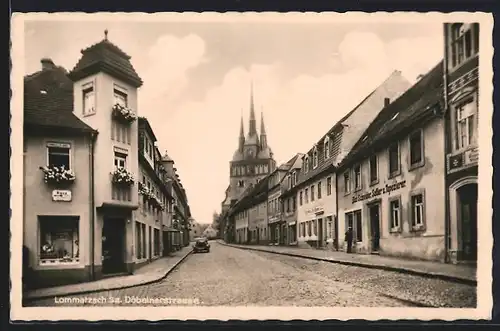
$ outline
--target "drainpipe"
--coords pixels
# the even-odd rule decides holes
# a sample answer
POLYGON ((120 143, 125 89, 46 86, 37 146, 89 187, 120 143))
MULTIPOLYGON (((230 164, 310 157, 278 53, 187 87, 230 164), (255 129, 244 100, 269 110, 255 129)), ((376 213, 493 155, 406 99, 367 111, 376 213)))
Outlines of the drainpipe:
POLYGON ((95 280, 95 218, 95 198, 94 171, 94 144, 96 136, 97 136, 95 132, 92 132, 90 136, 89 156, 90 172, 89 176, 90 182, 89 181, 90 189, 89 195, 90 215, 90 255, 91 259, 90 270, 90 276, 91 280, 95 280))
POLYGON ((444 192, 445 202, 445 258, 445 264, 450 262, 449 252, 450 246, 450 232, 451 225, 449 205, 449 195, 447 173, 447 155, 449 147, 448 141, 449 137, 449 131, 447 119, 449 114, 448 113, 448 44, 448 35, 447 26, 446 22, 443 26, 444 28, 444 55, 443 64, 444 68, 443 73, 443 92, 444 108, 443 112, 444 118, 444 145, 445 149, 444 158, 444 163, 445 167, 444 172, 444 183, 445 188, 444 192))
POLYGON ((338 177, 337 173, 338 168, 335 168, 334 175, 335 173, 335 196, 336 206, 334 222, 332 225, 334 229, 335 233, 335 238, 331 238, 334 240, 334 245, 336 250, 338 251, 339 249, 339 235, 338 231, 339 227, 339 217, 338 192, 338 177))

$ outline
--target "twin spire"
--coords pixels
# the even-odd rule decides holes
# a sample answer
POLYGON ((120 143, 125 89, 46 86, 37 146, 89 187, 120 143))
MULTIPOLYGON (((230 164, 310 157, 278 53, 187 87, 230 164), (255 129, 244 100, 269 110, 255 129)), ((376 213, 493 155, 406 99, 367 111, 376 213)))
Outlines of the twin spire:
MULTIPOLYGON (((252 81, 250 89, 250 109, 249 124, 249 128, 248 137, 256 136, 258 135, 256 127, 256 119, 254 106, 253 85, 252 81)), ((261 110, 261 119, 260 140, 260 144, 262 148, 267 147, 266 132, 264 122, 264 116, 261 110)), ((243 120, 243 116, 241 116, 240 133, 240 148, 242 148, 245 141, 244 130, 243 120)))

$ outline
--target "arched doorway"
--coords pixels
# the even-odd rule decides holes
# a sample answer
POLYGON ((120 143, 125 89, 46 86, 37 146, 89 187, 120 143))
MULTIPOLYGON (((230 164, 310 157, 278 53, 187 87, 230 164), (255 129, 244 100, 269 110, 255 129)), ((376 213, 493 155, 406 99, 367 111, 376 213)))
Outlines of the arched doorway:
POLYGON ((459 239, 461 243, 460 248, 462 252, 461 260, 472 261, 477 260, 477 211, 478 189, 477 183, 468 183, 456 189, 457 195, 457 209, 459 223, 458 224, 460 230, 459 233, 459 239))

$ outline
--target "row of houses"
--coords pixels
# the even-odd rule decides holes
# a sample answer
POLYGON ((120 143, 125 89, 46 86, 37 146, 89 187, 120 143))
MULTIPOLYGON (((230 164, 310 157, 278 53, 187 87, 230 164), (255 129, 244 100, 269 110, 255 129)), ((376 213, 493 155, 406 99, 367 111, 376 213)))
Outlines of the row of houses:
POLYGON ((478 137, 478 88, 479 24, 450 23, 444 25, 445 54, 443 59, 412 86, 396 71, 312 145, 306 153, 298 154, 246 191, 224 214, 224 240, 236 243, 274 244, 291 245, 347 251, 346 231, 351 228, 352 240, 350 251, 363 254, 376 254, 456 263, 477 260, 478 137))
POLYGON ((24 168, 23 269, 25 285, 32 287, 42 287, 95 280, 106 276, 133 272, 137 268, 188 244, 191 216, 188 200, 174 162, 166 152, 162 155, 157 146, 157 140, 148 120, 138 116, 137 91, 143 82, 130 63, 130 57, 108 40, 106 32, 105 39, 83 50, 80 59, 72 71, 68 72, 48 59, 41 59, 42 69, 24 78, 24 168))

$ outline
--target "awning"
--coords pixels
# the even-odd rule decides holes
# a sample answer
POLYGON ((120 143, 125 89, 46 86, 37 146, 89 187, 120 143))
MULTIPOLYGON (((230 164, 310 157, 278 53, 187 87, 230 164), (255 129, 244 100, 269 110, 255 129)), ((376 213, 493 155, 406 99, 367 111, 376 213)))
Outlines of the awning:
POLYGON ((163 231, 168 232, 180 232, 179 230, 171 227, 165 227, 164 226, 163 231))

